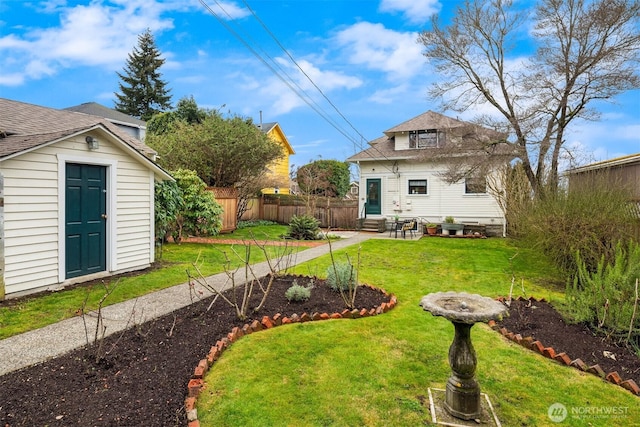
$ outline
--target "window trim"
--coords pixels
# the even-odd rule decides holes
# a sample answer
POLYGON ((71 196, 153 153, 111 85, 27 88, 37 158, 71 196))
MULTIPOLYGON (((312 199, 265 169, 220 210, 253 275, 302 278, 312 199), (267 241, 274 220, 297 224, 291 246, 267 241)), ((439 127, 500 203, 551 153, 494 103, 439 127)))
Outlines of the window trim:
POLYGON ((409 149, 420 149, 439 148, 444 145, 445 138, 445 134, 443 131, 433 128, 424 130, 412 131, 409 132, 409 149), (435 135, 431 136, 427 137, 427 135, 435 135))
MULTIPOLYGON (((412 196, 428 196, 429 194, 429 180, 426 178, 416 178, 412 179, 407 179, 407 195, 412 196), (414 192, 414 193, 411 192, 412 182, 424 182, 424 184, 425 192, 423 193, 414 192)), ((418 187, 418 185, 414 185, 414 187, 418 187)))
POLYGON ((486 195, 488 194, 487 187, 487 181, 486 177, 482 176, 475 176, 471 177, 466 177, 464 181, 464 195, 479 196, 486 195), (469 181, 471 180, 483 180, 484 182, 484 191, 470 191, 469 185, 470 185, 469 181))

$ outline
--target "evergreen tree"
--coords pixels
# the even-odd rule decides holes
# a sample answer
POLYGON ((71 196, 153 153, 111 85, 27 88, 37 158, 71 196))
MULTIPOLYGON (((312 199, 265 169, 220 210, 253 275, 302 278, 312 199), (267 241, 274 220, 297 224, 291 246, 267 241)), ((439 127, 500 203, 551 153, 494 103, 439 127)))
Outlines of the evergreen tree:
POLYGON ((117 73, 121 80, 119 84, 120 93, 115 93, 116 98, 115 109, 119 111, 145 121, 150 119, 155 114, 171 108, 171 96, 166 86, 166 82, 162 80, 159 69, 165 62, 155 44, 154 37, 148 28, 144 33, 138 36, 138 44, 128 56, 123 74, 117 73))

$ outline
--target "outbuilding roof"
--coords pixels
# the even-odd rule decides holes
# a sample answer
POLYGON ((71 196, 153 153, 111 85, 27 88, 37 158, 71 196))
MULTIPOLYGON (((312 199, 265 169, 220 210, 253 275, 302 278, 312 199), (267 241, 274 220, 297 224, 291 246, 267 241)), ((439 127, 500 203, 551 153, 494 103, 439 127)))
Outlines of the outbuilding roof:
POLYGON ((0 98, 0 161, 10 158, 23 153, 68 137, 95 129, 101 129, 139 155, 164 179, 171 179, 170 175, 153 161, 156 151, 125 132, 105 118, 77 112, 56 109, 0 98))
POLYGON ((156 152, 148 146, 124 132, 103 117, 63 110, 59 110, 51 108, 0 98, 0 159, 19 153, 99 125, 113 134, 146 157, 154 156, 156 152))

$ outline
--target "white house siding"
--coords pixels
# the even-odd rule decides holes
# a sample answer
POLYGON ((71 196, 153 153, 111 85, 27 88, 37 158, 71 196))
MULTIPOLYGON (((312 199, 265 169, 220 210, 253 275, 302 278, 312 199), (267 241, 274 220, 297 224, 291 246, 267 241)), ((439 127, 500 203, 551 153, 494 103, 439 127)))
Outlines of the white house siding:
POLYGON ((437 174, 445 169, 437 164, 411 163, 400 161, 396 164, 399 176, 393 173, 393 163, 387 162, 364 162, 360 164, 361 187, 359 199, 361 211, 366 198, 366 180, 372 178, 380 178, 382 188, 381 201, 382 211, 380 216, 371 216, 391 219, 397 214, 402 218, 419 218, 425 221, 442 222, 445 216, 453 216, 457 222, 488 224, 504 224, 503 215, 495 199, 489 194, 465 194, 465 187, 464 182, 449 184, 443 181, 437 174), (413 195, 408 193, 408 180, 427 179, 427 195, 413 195))
MULTIPOLYGON (((59 165, 65 165, 60 159, 68 158, 80 163, 84 161, 116 165, 116 190, 111 192, 116 196, 107 202, 110 215, 107 232, 107 269, 116 272, 147 267, 153 260, 153 239, 151 233, 153 229, 153 200, 149 195, 153 177, 148 168, 136 160, 102 133, 96 132, 93 136, 100 140, 100 149, 90 152, 85 141, 85 134, 38 149, 0 163, 0 172, 4 175, 5 203, 5 282, 7 295, 38 288, 54 287, 62 282, 59 269, 65 255, 59 253, 64 246, 60 242, 60 213, 65 211, 59 207, 59 188, 65 188, 59 184, 59 165)), ((113 186, 108 177, 107 186, 113 186)))
POLYGON ((58 283, 58 215, 57 162, 56 157, 38 152, 34 152, 0 163, 0 168, 4 176, 5 194, 5 272, 4 276, 7 294, 58 283))

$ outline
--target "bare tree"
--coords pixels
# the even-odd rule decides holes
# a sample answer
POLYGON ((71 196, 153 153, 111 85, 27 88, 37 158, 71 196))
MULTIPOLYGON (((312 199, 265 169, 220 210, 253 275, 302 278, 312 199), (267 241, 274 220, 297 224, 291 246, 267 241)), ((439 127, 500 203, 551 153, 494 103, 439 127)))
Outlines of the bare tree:
POLYGON ((518 9, 511 0, 467 0, 456 12, 449 26, 442 27, 437 16, 432 19, 432 30, 420 33, 418 41, 426 47, 424 54, 447 80, 434 84, 430 92, 431 97, 442 100, 442 108, 462 112, 475 105, 489 104, 498 115, 498 121, 482 117, 478 121, 502 131, 508 131, 513 137, 512 144, 535 194, 541 196, 546 183, 553 192, 558 186, 558 167, 567 128, 579 118, 590 120, 597 119, 599 114, 588 106, 595 100, 610 100, 620 93, 640 87, 637 63, 640 59, 640 2, 636 0, 541 0, 532 10, 518 9), (514 47, 527 43, 536 47, 535 54, 523 59, 514 54, 514 47), (533 18, 533 33, 527 33, 532 27, 527 23, 533 18))

